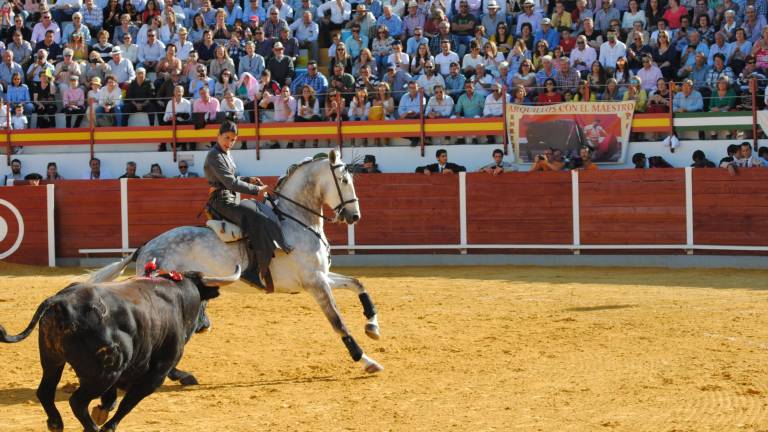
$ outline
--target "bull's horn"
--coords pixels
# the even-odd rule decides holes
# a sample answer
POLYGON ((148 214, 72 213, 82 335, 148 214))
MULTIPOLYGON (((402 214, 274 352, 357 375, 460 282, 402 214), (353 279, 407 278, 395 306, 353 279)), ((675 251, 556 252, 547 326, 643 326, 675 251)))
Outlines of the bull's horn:
POLYGON ((228 285, 233 283, 237 281, 240 277, 241 273, 241 269, 240 265, 237 265, 234 274, 226 277, 203 277, 202 280, 205 285, 212 286, 219 286, 228 285))

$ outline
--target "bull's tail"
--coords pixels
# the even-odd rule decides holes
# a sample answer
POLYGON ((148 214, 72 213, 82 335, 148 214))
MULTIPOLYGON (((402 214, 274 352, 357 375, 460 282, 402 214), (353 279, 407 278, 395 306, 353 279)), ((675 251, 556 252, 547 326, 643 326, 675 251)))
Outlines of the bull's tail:
POLYGON ((122 274, 123 270, 127 267, 129 263, 135 260, 141 250, 141 247, 135 250, 135 251, 118 262, 113 263, 91 273, 84 282, 91 283, 97 283, 113 281, 122 274))
POLYGON ((4 328, 0 325, 0 342, 7 343, 15 343, 23 340, 29 336, 29 335, 35 327, 42 316, 53 303, 53 299, 49 298, 40 304, 26 329, 20 334, 13 336, 9 336, 4 328))

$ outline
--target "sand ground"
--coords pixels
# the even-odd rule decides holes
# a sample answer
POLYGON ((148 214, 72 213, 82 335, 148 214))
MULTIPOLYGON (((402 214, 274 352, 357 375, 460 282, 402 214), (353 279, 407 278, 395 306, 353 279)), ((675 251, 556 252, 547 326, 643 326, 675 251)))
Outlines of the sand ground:
MULTIPOLYGON (((355 294, 341 291, 336 296, 347 323, 363 348, 386 368, 380 375, 368 376, 349 360, 345 348, 308 295, 263 295, 236 283, 210 305, 213 330, 192 339, 180 367, 194 372, 202 385, 184 388, 169 382, 141 403, 120 425, 124 431, 735 431, 768 431, 768 271, 631 269, 557 269, 522 267, 440 268, 336 269, 361 278, 378 306, 383 339, 374 342, 363 335, 364 318, 355 294)), ((22 343, 0 346, 0 431, 44 431, 46 418, 34 395, 40 376, 36 334, 22 343)), ((79 270, 0 265, 0 323, 14 334, 24 328, 41 300, 66 285, 79 270)), ((67 406, 68 394, 60 389, 56 399, 68 430, 82 430, 67 406)), ((61 385, 77 382, 70 370, 65 372, 61 385)))

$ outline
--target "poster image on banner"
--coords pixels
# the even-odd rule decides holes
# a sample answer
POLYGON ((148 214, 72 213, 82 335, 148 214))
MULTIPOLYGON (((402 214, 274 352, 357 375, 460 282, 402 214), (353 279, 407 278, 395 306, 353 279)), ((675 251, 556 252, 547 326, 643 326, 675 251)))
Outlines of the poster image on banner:
POLYGON ((518 163, 532 163, 549 148, 560 149, 565 157, 578 157, 580 147, 587 144, 594 149, 593 161, 601 163, 625 163, 628 148, 629 136, 634 108, 634 101, 626 102, 588 102, 565 103, 552 105, 534 106, 509 104, 508 129, 518 163))

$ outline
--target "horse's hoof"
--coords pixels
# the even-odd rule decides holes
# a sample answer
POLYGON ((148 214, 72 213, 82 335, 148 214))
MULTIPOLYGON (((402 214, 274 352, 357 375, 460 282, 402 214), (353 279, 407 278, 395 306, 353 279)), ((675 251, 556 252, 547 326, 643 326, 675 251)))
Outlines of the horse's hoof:
POLYGON ((64 429, 63 424, 61 421, 56 421, 48 420, 47 423, 47 427, 50 432, 63 432, 64 429))
POLYGON ((379 372, 385 369, 381 365, 374 360, 368 357, 364 353, 362 358, 364 371, 371 374, 379 372))
POLYGON ((183 386, 187 386, 198 385, 199 383, 197 379, 194 376, 190 374, 190 375, 184 377, 179 380, 180 384, 183 386))
POLYGON ((365 328, 365 332, 367 336, 375 340, 379 340, 380 338, 380 330, 378 325, 372 324, 368 323, 370 324, 366 324, 365 328))
POLYGON ((107 420, 109 416, 109 410, 105 409, 101 405, 97 405, 92 409, 91 416, 94 422, 98 425, 103 425, 107 420))

